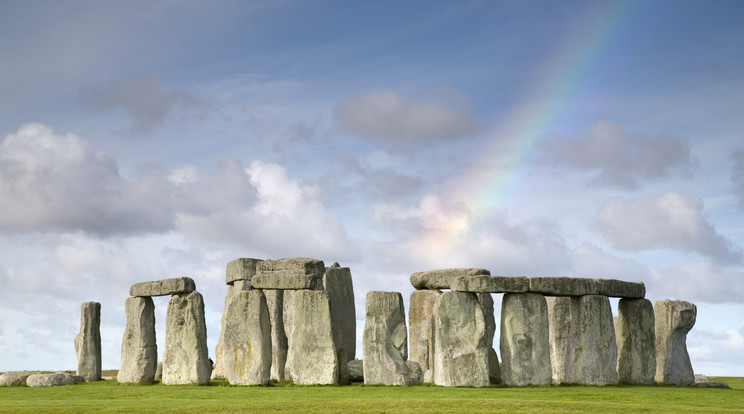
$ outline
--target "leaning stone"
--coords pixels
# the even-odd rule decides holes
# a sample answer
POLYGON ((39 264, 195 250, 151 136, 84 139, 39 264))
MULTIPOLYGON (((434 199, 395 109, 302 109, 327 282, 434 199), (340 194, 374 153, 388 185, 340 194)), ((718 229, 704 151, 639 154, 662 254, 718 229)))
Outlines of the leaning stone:
POLYGON ((435 309, 433 383, 437 385, 448 386, 467 386, 480 387, 489 385, 489 371, 488 348, 486 341, 486 325, 483 313, 475 293, 449 291, 444 293, 440 296, 435 309))
POLYGON ((529 292, 543 294, 547 296, 575 296, 594 295, 598 294, 598 285, 594 279, 562 277, 533 277, 529 279, 529 292))
POLYGON ((246 280, 250 284, 251 279, 257 273, 257 263, 261 262, 261 259, 249 258, 238 258, 227 263, 226 268, 226 284, 230 285, 239 280, 246 280))
POLYGON ((292 324, 288 355, 289 373, 294 383, 302 385, 319 384, 337 384, 339 373, 338 359, 333 334, 330 309, 330 300, 327 292, 316 290, 298 290, 291 295, 292 324))
POLYGON ((26 380, 29 376, 35 374, 41 373, 37 371, 13 371, 11 372, 6 372, 0 375, 0 386, 21 386, 26 380))
POLYGON ((252 288, 263 289, 282 289, 286 290, 309 289, 315 289, 322 286, 322 278, 325 271, 325 267, 323 261, 309 258, 291 258, 289 259, 265 260, 257 264, 257 273, 251 280, 252 288))
POLYGON ((281 290, 264 290, 271 327, 271 353, 272 357, 271 370, 271 380, 281 381, 285 379, 285 369, 287 361, 288 343, 283 320, 283 316, 284 300, 287 295, 287 291, 281 290))
POLYGON ((618 315, 615 321, 615 326, 618 356, 617 367, 619 382, 639 384, 653 384, 656 367, 655 336, 655 325, 654 310, 650 301, 646 299, 621 299, 618 304, 618 315))
POLYGON ((269 312, 264 294, 260 289, 241 292, 232 298, 225 309, 226 321, 223 350, 223 368, 225 377, 231 385, 264 385, 270 383, 272 361, 271 324, 269 312))
POLYGON ((655 324, 656 356, 656 367, 655 382, 664 384, 690 386, 694 384, 694 375, 686 345, 686 336, 694 325, 696 318, 696 307, 693 303, 668 300, 658 301, 654 304, 655 324))
POLYGON ((551 369, 547 305, 544 295, 533 293, 510 294, 504 294, 502 301, 500 347, 502 360, 501 367, 502 382, 507 385, 541 385, 550 384, 552 373, 551 369))
POLYGON ((162 383, 166 385, 189 384, 208 384, 210 379, 212 367, 208 355, 206 327, 204 313, 204 304, 202 296, 197 290, 189 293, 176 294, 172 296, 168 306, 166 321, 166 330, 165 349, 163 357, 163 374, 162 383))
POLYGON ((598 289, 598 294, 610 297, 615 297, 633 299, 642 299, 645 295, 645 285, 641 282, 630 282, 612 279, 595 279, 598 289))
POLYGON ((356 355, 356 314, 354 293, 352 277, 349 267, 334 266, 326 268, 323 278, 323 288, 329 293, 332 324, 334 331, 334 338, 336 343, 339 348, 338 353, 344 352, 346 358, 346 362, 355 359, 356 355))
POLYGON ((155 377, 157 362, 157 350, 155 330, 154 304, 151 297, 131 297, 126 299, 125 305, 126 313, 126 326, 122 341, 121 356, 121 365, 117 377, 117 382, 138 384, 145 383, 152 383, 155 377))
POLYGON ((85 378, 84 377, 64 372, 56 372, 58 373, 42 374, 34 374, 27 377, 26 384, 30 387, 42 387, 66 385, 85 382, 85 378))
POLYGON ((572 340, 573 357, 570 363, 572 375, 571 382, 586 385, 609 385, 618 383, 617 362, 617 348, 611 307, 608 297, 601 295, 589 295, 571 299, 571 316, 574 320, 575 333, 572 340))
POLYGON ((434 311, 438 298, 442 293, 438 290, 415 290, 410 294, 408 320, 409 328, 409 338, 410 360, 418 362, 425 373, 433 367, 433 363, 434 341, 433 337, 434 319, 434 311))
POLYGON ((364 380, 365 384, 393 385, 411 385, 413 381, 406 363, 408 343, 405 322, 405 313, 402 295, 398 292, 369 291, 366 297, 366 319, 363 336, 363 348, 364 380))
POLYGON ((413 273, 410 277, 411 284, 417 289, 450 289, 453 281, 456 277, 461 276, 465 277, 483 275, 490 275, 489 271, 485 269, 473 268, 453 268, 451 269, 443 269, 420 272, 413 273))
POLYGON ((364 382, 363 367, 363 360, 354 359, 354 360, 349 361, 347 366, 348 378, 350 382, 364 382))
POLYGON ((130 291, 130 296, 137 297, 160 296, 164 296, 182 293, 187 293, 195 290, 195 282, 190 277, 180 277, 178 278, 165 279, 163 280, 137 283, 131 286, 130 291))
POLYGON ((74 343, 78 360, 77 375, 83 376, 88 381, 101 380, 101 347, 100 324, 100 316, 101 304, 97 302, 84 302, 81 306, 81 321, 80 332, 76 337, 74 343))
POLYGON ((529 279, 526 277, 515 277, 495 276, 481 275, 479 276, 459 276, 454 279, 451 286, 452 290, 465 292, 488 293, 526 293, 529 289, 529 279))

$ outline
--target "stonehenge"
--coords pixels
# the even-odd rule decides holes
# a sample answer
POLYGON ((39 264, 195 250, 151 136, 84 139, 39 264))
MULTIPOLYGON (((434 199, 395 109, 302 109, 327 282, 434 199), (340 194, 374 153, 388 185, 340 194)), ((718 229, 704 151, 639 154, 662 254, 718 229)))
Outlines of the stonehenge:
POLYGON ((682 301, 673 301, 667 300, 658 301, 654 304, 655 326, 656 364, 655 382, 664 384, 690 386, 696 384, 686 345, 686 336, 695 323, 697 311, 695 304, 682 301))
POLYGON ((81 306, 81 321, 80 332, 75 338, 74 343, 78 361, 77 375, 84 377, 86 381, 101 380, 101 345, 100 326, 101 304, 97 302, 84 302, 81 306))
POLYGON ((390 385, 410 385, 414 383, 407 364, 408 342, 405 320, 405 313, 402 295, 398 292, 369 291, 366 297, 366 319, 363 337, 363 375, 365 384, 390 385))

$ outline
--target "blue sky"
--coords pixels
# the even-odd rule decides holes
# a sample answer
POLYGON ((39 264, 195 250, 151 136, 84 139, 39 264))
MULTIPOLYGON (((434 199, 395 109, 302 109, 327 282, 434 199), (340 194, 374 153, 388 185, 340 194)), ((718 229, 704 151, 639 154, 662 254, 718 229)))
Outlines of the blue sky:
MULTIPOLYGON (((274 258, 308 256, 351 267, 355 282, 359 329, 363 326, 364 295, 371 290, 398 290, 409 296, 411 272, 448 267, 483 267, 498 275, 603 277, 645 282, 649 300, 680 299, 698 304, 698 321, 687 341, 695 371, 711 375, 744 375, 744 224, 744 118, 743 4, 735 1, 699 2, 526 1, 416 2, 195 2, 0 1, 0 284, 0 369, 70 369, 76 365, 72 342, 79 327, 79 303, 97 299, 103 306, 104 367, 117 368, 128 287, 135 282, 187 275, 194 278, 206 301, 210 350, 217 342, 225 292, 224 265, 236 257, 274 258)), ((167 299, 156 303, 161 349, 167 299)))

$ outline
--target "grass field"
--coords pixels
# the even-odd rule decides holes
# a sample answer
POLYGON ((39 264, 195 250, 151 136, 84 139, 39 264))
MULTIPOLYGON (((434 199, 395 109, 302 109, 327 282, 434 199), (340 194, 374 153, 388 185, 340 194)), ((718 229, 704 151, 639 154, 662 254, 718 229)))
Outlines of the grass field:
POLYGON ((148 386, 119 385, 115 380, 45 388, 13 387, 0 387, 0 412, 25 413, 32 412, 255 412, 348 413, 375 412, 407 413, 418 412, 432 413, 491 412, 520 413, 524 412, 661 413, 713 413, 744 412, 744 378, 711 378, 711 380, 728 382, 732 389, 714 389, 624 385, 604 387, 566 386, 467 388, 448 388, 428 386, 402 387, 365 386, 360 384, 348 386, 297 386, 290 384, 277 384, 266 387, 231 387, 215 381, 209 386, 166 386, 159 384, 148 386))

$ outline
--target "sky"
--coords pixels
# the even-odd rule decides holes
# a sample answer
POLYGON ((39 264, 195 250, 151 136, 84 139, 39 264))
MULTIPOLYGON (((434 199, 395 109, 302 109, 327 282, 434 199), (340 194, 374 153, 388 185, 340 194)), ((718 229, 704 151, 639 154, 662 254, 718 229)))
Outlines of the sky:
MULTIPOLYGON (((118 368, 129 286, 137 282, 189 275, 205 298, 209 349, 213 357, 224 307, 226 263, 238 257, 264 258, 310 257, 350 267, 354 278, 358 344, 364 324, 365 294, 372 290, 400 291, 408 304, 412 272, 451 267, 487 268, 493 275, 598 277, 644 282, 649 300, 678 299, 697 304, 697 323, 686 339, 693 367, 700 374, 744 376, 744 35, 744 3, 737 1, 383 1, 0 1, 0 370, 76 369, 73 341, 79 330, 81 302, 102 303, 103 369, 118 368)), ((155 299, 159 352, 163 354, 167 297, 155 299)))

